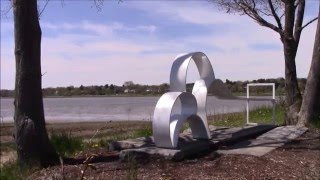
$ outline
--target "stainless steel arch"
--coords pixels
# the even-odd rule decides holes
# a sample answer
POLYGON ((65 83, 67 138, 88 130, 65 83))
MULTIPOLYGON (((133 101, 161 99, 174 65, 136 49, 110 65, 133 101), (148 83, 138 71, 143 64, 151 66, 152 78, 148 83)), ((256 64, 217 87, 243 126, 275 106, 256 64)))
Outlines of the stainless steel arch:
POLYGON ((172 66, 170 76, 170 91, 185 92, 186 90, 186 80, 188 67, 191 60, 193 60, 195 63, 198 69, 200 77, 200 79, 204 80, 205 82, 206 87, 209 88, 215 78, 213 69, 210 62, 208 58, 204 53, 200 52, 193 52, 193 53, 178 55, 175 59, 172 66))
POLYGON ((208 127, 206 109, 206 102, 208 89, 214 80, 215 78, 211 63, 205 54, 201 52, 196 52, 192 53, 177 56, 171 68, 170 81, 170 92, 166 93, 162 96, 160 98, 155 108, 153 122, 153 134, 156 145, 160 147, 173 148, 177 147, 179 132, 183 123, 188 119, 191 130, 194 138, 210 139, 210 132, 208 127), (201 78, 195 82, 192 92, 192 94, 186 92, 186 77, 189 64, 192 59, 194 61, 198 69, 201 78), (172 112, 173 107, 178 98, 181 100, 181 114, 177 115, 173 115, 172 112))
POLYGON ((178 142, 179 130, 181 129, 183 122, 187 120, 192 115, 196 114, 197 110, 197 106, 195 97, 192 94, 184 92, 170 92, 164 94, 157 103, 156 107, 154 114, 154 122, 158 122, 153 124, 154 140, 157 146, 162 147, 176 147, 178 142), (175 105, 177 100, 181 100, 181 114, 172 114, 172 110, 174 105, 175 105))

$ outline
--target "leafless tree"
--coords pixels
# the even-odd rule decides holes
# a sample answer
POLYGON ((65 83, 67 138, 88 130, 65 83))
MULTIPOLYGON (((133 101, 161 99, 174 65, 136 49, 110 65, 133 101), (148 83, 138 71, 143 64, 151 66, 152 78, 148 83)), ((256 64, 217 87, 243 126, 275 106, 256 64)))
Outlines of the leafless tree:
POLYGON ((22 164, 38 163, 44 167, 58 163, 59 159, 57 154, 49 140, 45 125, 44 109, 43 108, 41 73, 41 30, 39 22, 39 16, 37 4, 37 0, 13 0, 14 29, 15 51, 16 68, 14 104, 15 108, 14 117, 15 126, 16 130, 15 135, 15 140, 17 147, 18 160, 22 164))
POLYGON ((299 113, 302 101, 302 97, 298 85, 296 69, 296 63, 295 61, 300 39, 301 33, 308 25, 317 20, 318 16, 304 24, 305 0, 210 0, 228 13, 233 13, 242 15, 246 15, 262 26, 269 28, 278 33, 283 46, 285 63, 285 84, 287 109, 286 116, 286 124, 297 124, 298 120, 298 113, 299 113))
MULTIPOLYGON (((15 134, 15 139, 17 147, 18 160, 23 165, 31 163, 38 163, 44 167, 58 163, 59 159, 57 154, 53 147, 50 143, 45 125, 45 121, 42 94, 42 76, 45 75, 41 73, 41 38, 42 34, 39 20, 50 0, 45 0, 42 7, 39 6, 39 2, 36 0, 9 0, 10 4, 7 10, 1 12, 1 16, 5 16, 13 7, 14 27, 15 53, 16 65, 15 88, 14 107, 15 105, 14 119, 16 131, 15 134)), ((94 0, 93 5, 99 12, 103 6, 103 0, 94 0)), ((64 5, 64 0, 61 0, 62 5, 64 5)))

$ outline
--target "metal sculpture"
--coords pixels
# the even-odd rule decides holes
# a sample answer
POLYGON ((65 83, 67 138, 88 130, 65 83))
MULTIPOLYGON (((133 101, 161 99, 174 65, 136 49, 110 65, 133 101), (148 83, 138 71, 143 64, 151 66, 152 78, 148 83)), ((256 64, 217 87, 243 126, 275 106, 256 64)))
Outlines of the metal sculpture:
POLYGON ((192 53, 177 56, 172 66, 170 77, 170 91, 162 95, 158 101, 155 108, 153 120, 153 135, 156 146, 167 148, 177 148, 179 133, 184 122, 188 121, 192 132, 193 138, 200 139, 210 139, 211 137, 210 132, 208 127, 206 109, 207 92, 212 83, 215 79, 214 73, 210 61, 204 53, 200 52, 196 52, 192 53), (189 64, 192 59, 195 63, 200 75, 200 79, 196 81, 191 93, 186 92, 186 77, 189 64), (181 112, 178 114, 173 114, 173 109, 178 100, 181 102, 181 112))

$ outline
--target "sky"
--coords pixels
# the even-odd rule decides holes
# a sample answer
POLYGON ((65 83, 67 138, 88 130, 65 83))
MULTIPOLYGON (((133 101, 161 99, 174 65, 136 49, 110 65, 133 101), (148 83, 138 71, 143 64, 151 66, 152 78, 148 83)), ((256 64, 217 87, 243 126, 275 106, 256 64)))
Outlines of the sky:
MULTIPOLYGON (((101 10, 95 7, 93 1, 57 0, 50 0, 40 18, 40 23, 42 30, 42 38, 41 63, 43 76, 42 81, 42 87, 80 86, 113 84, 121 85, 126 81, 133 81, 134 83, 155 85, 169 82, 170 69, 175 57, 179 54, 200 51, 206 54, 211 61, 216 78, 233 80, 251 80, 261 78, 273 78, 284 77, 284 61, 282 45, 278 34, 267 28, 262 27, 246 16, 227 14, 208 1, 169 1, 125 0, 121 2, 115 1, 105 1, 101 10)), ((2 0, 1 5, 1 12, 9 12, 1 16, 1 89, 14 89, 15 68, 12 9, 10 9, 10 2, 2 0)), ((310 66, 316 27, 316 23, 312 23, 302 33, 296 61, 298 77, 307 77, 310 66)), ((306 0, 307 4, 304 23, 317 16, 319 0, 306 0)), ((194 82, 199 76, 195 64, 191 63, 188 73, 187 82, 194 82)), ((39 1, 39 10, 43 9, 46 1, 39 1)))

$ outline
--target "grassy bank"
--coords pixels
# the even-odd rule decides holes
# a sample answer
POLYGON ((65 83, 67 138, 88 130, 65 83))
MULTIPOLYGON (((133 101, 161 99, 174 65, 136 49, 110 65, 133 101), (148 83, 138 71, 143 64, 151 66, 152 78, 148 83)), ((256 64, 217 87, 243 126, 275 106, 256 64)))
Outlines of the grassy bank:
MULTIPOLYGON (((151 126, 151 122, 135 121, 130 121, 128 122, 94 122, 88 123, 84 122, 78 123, 69 123, 47 124, 47 127, 51 142, 60 156, 69 157, 73 157, 79 154, 94 151, 97 149, 102 148, 106 151, 109 143, 113 141, 152 135, 151 126)), ((14 129, 13 124, 6 124, 5 126, 1 126, 1 138, 7 141, 5 142, 1 141, 1 158, 10 155, 13 157, 8 157, 10 160, 0 166, 0 180, 23 179, 38 169, 34 167, 21 169, 16 162, 16 155, 12 156, 12 152, 16 151, 16 148, 12 138, 8 140, 8 136, 12 135, 14 129)))
MULTIPOLYGON (((90 152, 100 148, 106 149, 106 148, 111 141, 121 140, 146 136, 152 136, 152 126, 151 122, 137 121, 127 121, 125 122, 95 122, 67 123, 47 124, 47 128, 50 138, 51 143, 52 143, 60 156, 65 156, 72 157, 83 152, 90 152)), ((220 114, 207 117, 210 125, 227 127, 244 126, 246 123, 246 112, 240 112, 236 113, 220 114)), ((6 140, 1 142, 1 156, 5 155, 6 153, 15 151, 15 146, 11 137, 14 129, 13 124, 6 124, 5 126, 1 126, 1 140, 6 140)), ((19 174, 24 176, 34 171, 20 170, 17 165, 14 159, 6 163, 1 166, 1 179, 17 179, 22 178, 17 175, 19 174)), ((257 109, 250 111, 250 122, 253 122, 261 124, 272 124, 272 109, 268 107, 262 107, 257 109)), ((277 105, 275 114, 276 120, 276 124, 279 125, 283 124, 284 118, 284 109, 277 105)), ((184 127, 185 130, 188 126, 187 124, 184 127)))
MULTIPOLYGON (((232 127, 245 126, 246 124, 246 111, 241 112, 213 115, 208 117, 208 123, 211 125, 217 126, 232 127)), ((268 107, 260 107, 249 112, 249 120, 251 123, 266 124, 271 124, 273 123, 272 118, 272 112, 273 114, 272 108, 268 107)), ((284 108, 280 106, 277 105, 275 108, 275 124, 278 125, 283 125, 284 123, 284 108)))
MULTIPOLYGON (((112 141, 152 135, 152 126, 151 122, 141 121, 125 121, 113 122, 90 122, 68 123, 54 123, 46 125, 52 143, 56 145, 56 148, 61 149, 61 153, 65 151, 70 154, 69 150, 63 150, 64 146, 74 143, 74 146, 78 146, 78 149, 84 148, 91 144, 94 144, 100 146, 106 145, 112 141), (72 141, 76 141, 81 143, 70 142, 72 141)), ((246 111, 242 112, 212 115, 208 117, 208 124, 216 126, 233 127, 246 125, 246 111)), ((15 148, 12 135, 14 131, 14 124, 6 124, 1 127, 1 145, 0 147, 1 153, 14 150, 15 148)), ((250 122, 261 124, 272 124, 272 109, 269 107, 261 107, 249 112, 250 122)), ((284 123, 284 110, 281 106, 276 106, 275 113, 275 125, 281 125, 284 123)), ((186 124, 183 129, 185 129, 189 126, 186 124)))

